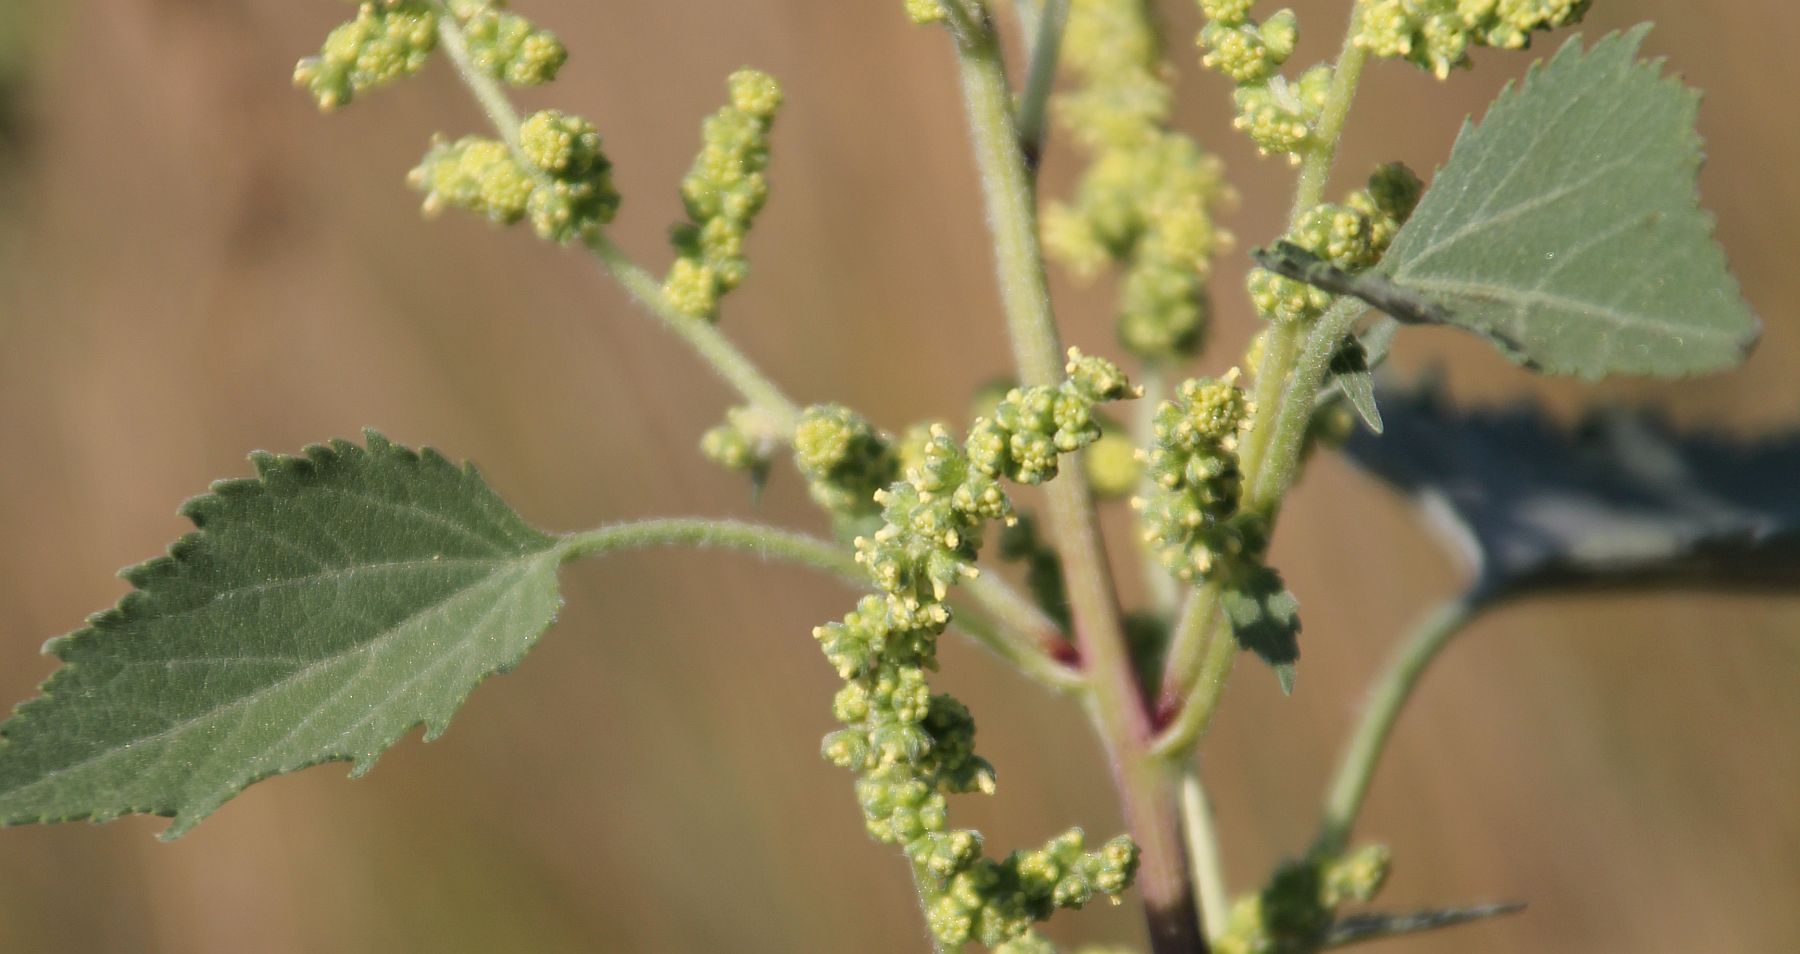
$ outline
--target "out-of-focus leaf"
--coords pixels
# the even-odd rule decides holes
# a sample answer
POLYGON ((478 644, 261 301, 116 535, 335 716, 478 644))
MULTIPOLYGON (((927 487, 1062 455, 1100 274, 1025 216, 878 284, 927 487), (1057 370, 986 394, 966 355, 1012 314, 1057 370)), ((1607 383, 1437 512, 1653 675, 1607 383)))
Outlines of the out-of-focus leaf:
POLYGON ((1284 692, 1291 693, 1295 675, 1295 664, 1299 657, 1298 635, 1300 631, 1297 599, 1286 588, 1279 574, 1271 568, 1258 567, 1248 573, 1247 578, 1224 590, 1221 597, 1221 603, 1240 648, 1254 652, 1274 669, 1284 692))
POLYGON ((1800 433, 1745 444, 1714 436, 1680 434, 1657 417, 1619 409, 1598 412, 1574 428, 1560 427, 1531 405, 1482 410, 1457 410, 1429 387, 1408 391, 1381 389, 1387 432, 1379 437, 1358 432, 1349 438, 1344 450, 1357 465, 1412 496, 1454 546, 1467 554, 1478 573, 1477 592, 1490 599, 1548 590, 1680 585, 1713 588, 1790 588, 1800 584, 1800 433))
POLYGON ((1518 912, 1526 907, 1521 902, 1432 910, 1402 914, 1380 913, 1362 913, 1341 918, 1332 923, 1323 947, 1332 948, 1385 938, 1425 932, 1518 912))
POLYGON ((1487 336, 1510 356, 1541 371, 1594 378, 1615 373, 1680 377, 1739 364, 1760 332, 1712 235, 1713 219, 1700 208, 1696 181, 1703 153, 1695 125, 1699 95, 1636 56, 1648 27, 1606 37, 1584 51, 1578 37, 1500 96, 1480 124, 1465 126, 1447 163, 1378 266, 1404 291, 1442 304, 1451 323, 1487 336))

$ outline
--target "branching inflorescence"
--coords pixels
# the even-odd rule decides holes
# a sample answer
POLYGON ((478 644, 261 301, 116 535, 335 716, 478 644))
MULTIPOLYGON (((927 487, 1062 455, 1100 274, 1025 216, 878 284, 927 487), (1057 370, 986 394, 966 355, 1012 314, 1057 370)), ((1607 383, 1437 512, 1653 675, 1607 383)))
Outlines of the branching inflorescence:
MULTIPOLYGON (((418 71, 442 51, 489 117, 492 134, 434 139, 408 179, 429 215, 454 208, 588 251, 648 312, 695 350, 742 399, 699 442, 704 456, 763 485, 785 450, 835 534, 830 540, 732 521, 652 520, 557 536, 529 528, 470 471, 368 434, 366 449, 341 441, 295 458, 258 456, 259 480, 223 482, 188 508, 197 532, 128 575, 136 590, 54 651, 68 664, 0 735, 0 824, 168 812, 178 835, 254 779, 336 758, 362 769, 418 724, 435 734, 478 680, 514 665, 557 612, 556 569, 569 559, 635 546, 701 544, 762 552, 854 580, 868 595, 813 635, 841 682, 822 756, 851 772, 868 833, 906 856, 936 948, 1049 954, 1040 921, 1138 886, 1155 954, 1292 954, 1505 913, 1500 905, 1391 915, 1339 912, 1373 898, 1389 869, 1386 848, 1349 842, 1382 743, 1421 669, 1501 585, 1487 578, 1427 622, 1385 675, 1328 798, 1320 837, 1258 889, 1230 899, 1193 757, 1241 648, 1264 657, 1289 689, 1299 652, 1297 604, 1270 557, 1281 506, 1319 436, 1382 426, 1370 377, 1379 339, 1362 321, 1370 304, 1409 321, 1458 323, 1545 370, 1689 374, 1738 360, 1755 333, 1692 191, 1700 156, 1691 95, 1634 59, 1642 32, 1566 48, 1464 135, 1433 193, 1402 163, 1386 163, 1339 203, 1325 191, 1362 69, 1371 57, 1403 59, 1444 77, 1479 46, 1515 49, 1582 16, 1588 0, 1345 0, 1352 16, 1337 60, 1288 71, 1302 24, 1290 9, 1257 15, 1255 0, 1200 0, 1199 61, 1234 84, 1235 128, 1299 169, 1291 217, 1246 281, 1262 327, 1244 358, 1217 375, 1181 379, 1206 342, 1214 259, 1232 240, 1214 218, 1234 200, 1218 160, 1174 125, 1172 74, 1148 0, 1020 0, 1012 6, 1031 59, 1021 91, 1008 80, 996 11, 984 0, 903 0, 908 18, 942 27, 955 46, 1018 378, 981 393, 965 436, 928 422, 891 434, 843 404, 796 405, 722 335, 721 304, 748 279, 747 238, 769 195, 770 136, 784 94, 772 76, 747 68, 732 74, 679 191, 686 217, 672 228, 673 261, 658 274, 637 265, 607 237, 622 202, 596 124, 551 107, 520 117, 504 89, 551 82, 568 56, 559 40, 494 0, 368 0, 294 71, 294 82, 327 111, 418 71), (1034 849, 990 855, 979 832, 950 826, 949 796, 995 789, 968 707, 930 687, 940 637, 953 622, 1029 676, 1081 700, 1103 740, 1131 831, 1090 850, 1076 827, 1034 849), (1117 340, 1140 364, 1137 387, 1115 363, 1062 345, 1044 273, 1045 247, 1081 276, 1118 269, 1117 340), (1149 605, 1126 608, 1113 582, 1097 505, 1129 495, 1136 510, 1149 605), (1047 103, 1089 161, 1065 202, 1040 203, 1035 181, 1047 103), (1568 176, 1606 144, 1593 127, 1632 139, 1632 154, 1602 175, 1568 176), (1003 524, 994 556, 1022 565, 1026 595, 977 565, 992 523, 1003 524), (1007 484, 1043 487, 1037 513, 1018 512, 1007 484), (1100 406, 1142 397, 1155 395, 1124 425, 1100 406), (138 662, 181 661, 175 692, 138 662), (1648 262, 1671 271, 1648 296, 1634 283, 1648 262), (327 613, 311 597, 320 579, 334 580, 327 613), (303 647, 285 646, 297 619, 309 628, 303 647), (1070 83, 1050 98, 1059 62, 1070 83)), ((1781 537, 1734 511, 1716 538, 1781 537)))

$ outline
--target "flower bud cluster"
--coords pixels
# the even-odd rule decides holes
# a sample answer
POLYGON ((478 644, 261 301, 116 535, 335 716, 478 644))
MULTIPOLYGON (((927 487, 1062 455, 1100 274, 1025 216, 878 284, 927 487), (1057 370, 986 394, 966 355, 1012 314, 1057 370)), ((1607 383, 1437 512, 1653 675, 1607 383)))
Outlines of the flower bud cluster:
POLYGON ((1159 406, 1153 419, 1154 446, 1144 455, 1150 486, 1147 496, 1132 501, 1140 511, 1145 539, 1171 573, 1183 581, 1193 581, 1212 573, 1219 561, 1259 555, 1260 543, 1238 517, 1241 482, 1237 451, 1239 436, 1251 412, 1250 403, 1237 383, 1238 373, 1235 368, 1221 379, 1191 379, 1182 383, 1175 398, 1159 406))
MULTIPOLYGON (((1002 477, 1047 479, 1056 469, 1035 456, 1041 448, 1075 450, 1098 435, 1092 426, 1093 403, 1125 396, 1131 388, 1115 366, 1071 351, 1068 381, 1058 388, 1016 390, 998 404, 993 420, 1011 420, 1013 426, 977 421, 978 436, 959 446, 942 426, 933 427, 906 478, 873 495, 884 522, 879 532, 856 539, 857 557, 881 593, 862 599, 850 614, 813 631, 828 661, 847 683, 834 700, 833 713, 845 727, 826 736, 821 750, 827 759, 858 774, 856 793, 871 837, 900 846, 913 864, 934 934, 941 945, 1029 943, 1032 925, 1059 907, 1080 907, 1097 894, 1115 895, 1127 887, 1136 868, 1137 851, 1128 839, 1117 839, 1096 852, 1083 852, 1080 832, 1072 830, 1038 851, 1016 853, 1000 861, 984 858, 979 833, 949 827, 946 795, 993 789, 993 769, 974 752, 974 723, 966 708, 950 697, 930 694, 925 674, 936 668, 936 640, 951 618, 944 600, 951 585, 973 575, 985 523, 1012 517, 1012 507, 999 482, 1002 477), (1025 455, 1015 454, 1013 437, 1029 434, 1025 455)), ((865 458, 851 468, 860 480, 871 460, 888 456, 871 429, 839 409, 819 408, 808 412, 810 435, 796 442, 802 468, 827 478, 842 464, 865 458)))
POLYGON ((356 17, 330 31, 319 54, 299 60, 294 73, 294 84, 312 94, 321 109, 329 111, 350 103, 356 95, 421 71, 437 41, 437 12, 425 0, 371 0, 360 5, 356 17))
POLYGON ((670 234, 678 255, 664 283, 664 295, 676 310, 699 319, 716 320, 720 297, 740 285, 749 272, 743 249, 749 228, 767 198, 768 186, 763 172, 769 160, 769 130, 783 97, 775 79, 759 71, 744 69, 729 77, 730 102, 703 123, 701 148, 680 190, 690 221, 676 226, 670 234))
MULTIPOLYGON (((358 94, 419 72, 437 45, 440 13, 429 0, 368 0, 359 6, 356 18, 332 30, 318 55, 302 59, 295 68, 294 84, 307 90, 325 111, 347 104, 358 94)), ((452 0, 451 12, 463 29, 472 62, 490 76, 516 86, 535 86, 551 81, 566 59, 566 50, 553 34, 536 28, 524 18, 503 11, 503 0, 452 0)))
POLYGON ((1478 46, 1520 50, 1528 46, 1533 32, 1567 26, 1581 20, 1592 0, 1360 0, 1355 43, 1376 56, 1404 59, 1429 70, 1442 79, 1453 69, 1467 64, 1470 47, 1478 46))
POLYGON ((753 406, 739 406, 727 411, 726 420, 708 431, 702 436, 700 448, 703 455, 724 468, 748 473, 759 486, 766 477, 775 451, 783 440, 775 424, 764 412, 753 406))
MULTIPOLYGON (((1423 185, 1404 164, 1392 163, 1379 167, 1370 178, 1368 188, 1351 196, 1344 204, 1322 204, 1307 211, 1284 239, 1349 273, 1364 271, 1378 262, 1418 202, 1423 185)), ((1278 323, 1304 322, 1317 317, 1331 303, 1331 295, 1319 288, 1256 268, 1248 276, 1249 296, 1260 313, 1278 323)))
POLYGON ((1214 950, 1222 954, 1280 954, 1291 951, 1316 950, 1326 937, 1338 908, 1344 904, 1368 902, 1377 894, 1389 871, 1390 853, 1385 846, 1371 845, 1341 856, 1315 857, 1282 863, 1264 890, 1238 899, 1232 906, 1223 935, 1215 939, 1214 950))
POLYGON ((1061 385, 1014 388, 997 404, 991 417, 978 419, 971 430, 967 448, 972 464, 983 474, 1006 477, 1022 484, 1039 484, 1057 476, 1060 456, 1079 450, 1101 439, 1102 428, 1093 411, 1098 403, 1137 396, 1137 392, 1115 365, 1103 359, 1084 356, 1076 349, 1070 349, 1069 376, 1061 385))
POLYGON ((1045 241, 1050 250, 1080 274, 1091 274, 1108 261, 1125 268, 1119 307, 1119 335, 1122 345, 1146 360, 1168 362, 1194 354, 1200 347, 1210 309, 1204 287, 1211 272, 1211 258, 1229 239, 1213 225, 1212 210, 1230 197, 1218 160, 1169 127, 1171 96, 1167 71, 1145 0, 1072 0, 1061 59, 1081 80, 1078 88, 1057 101, 1059 119, 1094 155, 1070 202, 1051 206, 1045 218, 1045 241))
POLYGON ((1292 82, 1278 72, 1293 54, 1299 38, 1298 19, 1292 10, 1281 9, 1260 23, 1249 15, 1255 0, 1199 0, 1206 22, 1198 37, 1204 65, 1230 78, 1237 86, 1234 96, 1238 111, 1233 125, 1247 134, 1263 154, 1286 155, 1291 162, 1298 163, 1322 111, 1333 73, 1329 65, 1315 65, 1292 82))
POLYGON ((524 87, 543 85, 553 80, 567 58, 567 50, 553 33, 537 28, 524 18, 506 11, 504 0, 452 0, 450 8, 461 24, 471 60, 483 72, 510 85, 524 87))
POLYGON ((907 16, 916 24, 925 25, 943 22, 948 18, 948 12, 944 5, 945 0, 904 0, 904 5, 907 16))
POLYGON ((866 525, 879 516, 881 508, 874 495, 900 477, 899 458, 890 439, 860 415, 838 404, 812 406, 803 411, 793 436, 796 465, 807 482, 811 498, 831 515, 841 537, 876 529, 866 525))
POLYGON ((437 139, 407 179, 412 187, 425 194, 423 206, 427 214, 436 214, 446 207, 463 208, 505 225, 529 218, 538 236, 562 243, 591 234, 613 219, 620 201, 610 176, 611 164, 601 150, 601 137, 588 121, 550 109, 533 114, 521 124, 517 154, 501 141, 469 136, 453 142, 437 139))

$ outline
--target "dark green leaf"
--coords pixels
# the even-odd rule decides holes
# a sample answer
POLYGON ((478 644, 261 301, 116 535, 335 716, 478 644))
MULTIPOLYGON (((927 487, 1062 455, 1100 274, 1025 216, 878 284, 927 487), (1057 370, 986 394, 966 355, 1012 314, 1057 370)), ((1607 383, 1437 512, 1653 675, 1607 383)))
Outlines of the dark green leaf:
POLYGON ((1451 323, 1487 335, 1512 357, 1546 372, 1596 377, 1614 373, 1677 376, 1717 370, 1740 363, 1760 332, 1712 235, 1712 218, 1699 207, 1696 179, 1702 160, 1701 142, 1694 128, 1699 96, 1675 79, 1663 77, 1661 63, 1636 60, 1647 26, 1606 37, 1584 53, 1577 38, 1497 100, 1479 126, 1465 125, 1453 153, 1379 266, 1401 289, 1439 301, 1451 323))
POLYGON ((1244 578, 1222 592, 1221 603, 1240 648, 1253 652, 1274 668, 1284 692, 1291 692, 1299 650, 1297 638, 1300 631, 1297 600, 1286 588, 1279 574, 1273 569, 1260 566, 1246 572, 1244 578))
POLYGON ((1383 433, 1384 426, 1375 394, 1373 376, 1367 349, 1358 336, 1347 336, 1330 363, 1328 382, 1335 384, 1368 429, 1377 434, 1383 433))
POLYGON ((47 647, 65 664, 0 730, 0 820, 12 824, 150 813, 174 817, 166 837, 180 835, 254 781, 327 761, 349 760, 359 775, 414 725, 435 738, 477 682, 514 666, 553 619, 559 605, 556 571, 563 555, 557 540, 528 527, 467 467, 458 467, 430 450, 415 453, 369 432, 366 449, 343 441, 309 448, 302 457, 254 455, 258 479, 223 481, 182 509, 198 528, 160 557, 123 572, 135 588, 120 604, 47 647))
POLYGON ((1679 434, 1657 418, 1622 410, 1603 411, 1573 429, 1559 427, 1532 406, 1470 412, 1453 409, 1438 395, 1424 388, 1411 392, 1381 391, 1388 432, 1380 437, 1352 434, 1344 449, 1355 463, 1412 496, 1454 546, 1469 555, 1479 575, 1478 590, 1488 599, 1546 590, 1667 585, 1788 590, 1800 584, 1800 437, 1794 433, 1749 444, 1714 436, 1679 434))

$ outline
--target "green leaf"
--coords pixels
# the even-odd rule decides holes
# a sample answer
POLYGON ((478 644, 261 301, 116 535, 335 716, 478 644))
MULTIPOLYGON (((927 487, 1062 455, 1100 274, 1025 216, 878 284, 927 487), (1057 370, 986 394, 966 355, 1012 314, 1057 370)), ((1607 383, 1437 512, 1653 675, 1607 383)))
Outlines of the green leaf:
POLYGON ((367 449, 345 442, 308 448, 301 457, 253 455, 258 479, 223 481, 182 509, 198 528, 159 557, 122 573, 136 589, 84 628, 47 646, 64 664, 0 731, 0 820, 7 824, 114 818, 131 812, 173 816, 165 837, 177 837, 254 781, 328 761, 350 760, 358 776, 414 725, 435 739, 477 682, 513 667, 552 621, 560 605, 555 572, 564 554, 558 540, 528 527, 469 467, 458 467, 430 450, 415 453, 368 431, 367 449))
POLYGON ((1259 566, 1249 571, 1245 579, 1236 582, 1221 593, 1221 604, 1241 649, 1254 652, 1274 669, 1285 693, 1291 693, 1295 675, 1295 664, 1299 658, 1298 636, 1300 629, 1297 599, 1286 588, 1278 572, 1268 567, 1259 566))
POLYGON ((1696 179, 1703 157, 1695 123, 1699 95, 1662 74, 1662 63, 1636 60, 1648 26, 1609 36, 1584 52, 1577 38, 1499 97, 1479 126, 1465 125, 1450 158, 1379 266, 1400 288, 1434 299, 1444 307, 1451 323, 1487 336, 1515 359, 1546 372, 1595 378, 1614 373, 1675 377, 1717 370, 1740 363, 1759 335, 1759 324, 1747 307, 1712 235, 1713 219, 1699 207, 1696 179))
POLYGON ((1621 409, 1603 410, 1571 429, 1558 425, 1533 406, 1459 411, 1430 389, 1380 392, 1388 431, 1378 438, 1358 432, 1343 448, 1353 462, 1413 497, 1449 544, 1467 555, 1477 571, 1476 595, 1485 601, 1555 591, 1678 586, 1792 592, 1800 581, 1800 434, 1790 433, 1752 442, 1677 432, 1655 416, 1621 409))
POLYGON ((1357 336, 1346 336, 1330 362, 1328 383, 1334 383, 1368 429, 1376 434, 1382 433, 1384 427, 1374 389, 1373 374, 1369 361, 1370 356, 1363 341, 1357 336))

